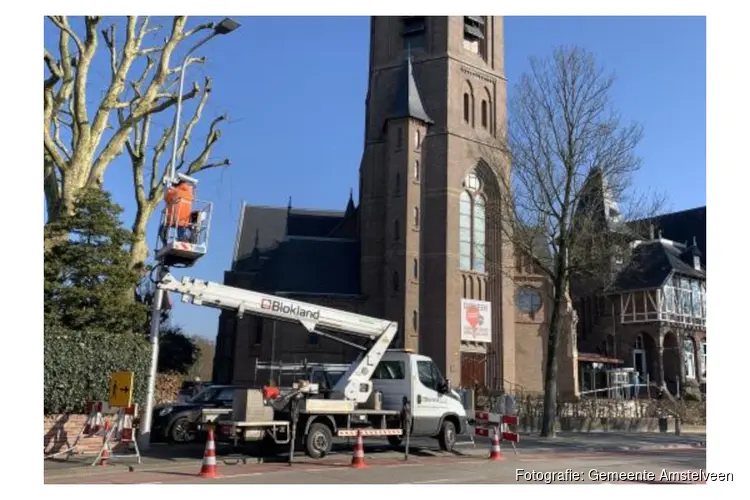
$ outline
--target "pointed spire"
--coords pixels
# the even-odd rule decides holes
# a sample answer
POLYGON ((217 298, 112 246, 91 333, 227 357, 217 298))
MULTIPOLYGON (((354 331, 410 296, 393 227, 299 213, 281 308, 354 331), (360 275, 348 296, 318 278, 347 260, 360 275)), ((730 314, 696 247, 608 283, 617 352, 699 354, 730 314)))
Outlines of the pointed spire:
POLYGON ((389 118, 402 118, 409 117, 417 119, 430 124, 434 123, 432 119, 428 116, 424 108, 420 94, 414 77, 411 52, 409 46, 398 80, 396 94, 389 118))
POLYGON ((355 207, 353 199, 353 188, 350 188, 349 200, 348 201, 346 209, 345 216, 349 216, 355 209, 355 207))

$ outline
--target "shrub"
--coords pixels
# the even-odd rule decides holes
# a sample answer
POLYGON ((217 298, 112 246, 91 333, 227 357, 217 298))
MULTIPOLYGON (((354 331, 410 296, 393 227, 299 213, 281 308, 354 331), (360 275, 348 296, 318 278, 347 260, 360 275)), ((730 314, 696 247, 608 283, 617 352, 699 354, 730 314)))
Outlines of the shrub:
POLYGON ((150 346, 140 333, 113 333, 98 331, 74 331, 53 327, 45 329, 44 340, 44 407, 45 415, 63 413, 83 413, 85 402, 89 400, 108 401, 109 380, 112 373, 118 371, 134 371, 135 381, 133 390, 134 402, 141 404, 145 403, 148 371, 150 363, 150 346))

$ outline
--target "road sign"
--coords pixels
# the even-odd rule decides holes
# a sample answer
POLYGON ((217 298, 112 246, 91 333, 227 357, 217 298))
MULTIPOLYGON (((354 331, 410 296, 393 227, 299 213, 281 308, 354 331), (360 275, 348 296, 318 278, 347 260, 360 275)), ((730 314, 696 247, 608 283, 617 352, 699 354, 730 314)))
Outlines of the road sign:
POLYGON ((113 407, 130 407, 132 403, 133 386, 134 378, 134 373, 130 371, 125 371, 121 372, 116 372, 111 375, 109 387, 109 405, 113 407))

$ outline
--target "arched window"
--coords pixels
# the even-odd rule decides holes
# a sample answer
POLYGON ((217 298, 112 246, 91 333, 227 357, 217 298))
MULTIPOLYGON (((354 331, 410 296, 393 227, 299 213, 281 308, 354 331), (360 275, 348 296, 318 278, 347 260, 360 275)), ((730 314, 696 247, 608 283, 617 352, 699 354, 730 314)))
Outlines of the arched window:
POLYGON ((478 272, 485 272, 485 202, 483 196, 477 196, 475 199, 473 214, 473 269, 478 272))
POLYGON ((413 210, 413 223, 415 227, 419 227, 420 220, 419 209, 418 207, 414 207, 413 210))
POLYGON ((397 271, 393 271, 392 280, 393 280, 392 287, 393 285, 393 290, 394 292, 398 292, 400 288, 399 277, 399 275, 397 271))
POLYGON ((468 92, 463 93, 463 117, 464 120, 467 125, 470 121, 470 96, 468 92))
POLYGON ((412 325, 414 330, 416 331, 418 328, 418 313, 415 309, 412 314, 412 325))
POLYGON ((400 188, 401 182, 400 173, 397 172, 395 175, 395 182, 394 189, 396 195, 400 194, 400 188))
POLYGON ((471 270, 471 244, 472 240, 471 225, 472 200, 471 196, 467 191, 463 191, 460 196, 459 232, 459 248, 460 270, 471 270))
POLYGON ((467 190, 462 192, 460 196, 459 231, 459 254, 461 270, 471 270, 482 273, 486 272, 486 203, 484 197, 478 192, 481 187, 481 181, 473 170, 465 177, 464 186, 467 190))
POLYGON ((421 145, 421 133, 419 129, 418 128, 415 132, 415 149, 419 149, 421 145))
POLYGON ((419 273, 418 264, 418 260, 419 259, 415 258, 413 260, 413 277, 414 279, 418 279, 419 273))
POLYGON ((482 100, 481 105, 481 123, 482 127, 486 129, 489 128, 489 121, 488 116, 489 114, 488 103, 486 100, 482 100))
POLYGON ((419 160, 415 160, 414 167, 414 171, 413 173, 415 181, 420 179, 420 164, 419 160))
POLYGON ((393 226, 394 228, 394 239, 395 241, 399 241, 400 237, 400 228, 398 220, 394 220, 393 226))

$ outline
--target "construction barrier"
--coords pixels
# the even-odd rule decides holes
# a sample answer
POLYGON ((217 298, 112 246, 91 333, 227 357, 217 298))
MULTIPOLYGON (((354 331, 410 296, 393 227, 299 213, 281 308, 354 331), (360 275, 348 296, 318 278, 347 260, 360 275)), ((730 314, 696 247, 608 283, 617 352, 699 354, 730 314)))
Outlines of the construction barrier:
POLYGON ((509 426, 518 426, 518 417, 513 415, 503 415, 491 413, 483 411, 474 412, 475 434, 479 436, 490 437, 493 430, 499 429, 500 441, 509 441, 513 447, 515 453, 517 454, 516 443, 520 443, 520 437, 518 433, 513 431, 509 426))
POLYGON ((113 424, 110 419, 105 421, 105 430, 103 434, 103 443, 96 457, 91 465, 106 465, 110 459, 117 458, 136 458, 139 465, 141 462, 141 457, 137 442, 135 441, 134 421, 138 414, 138 405, 136 404, 125 407, 111 407, 104 402, 98 402, 97 408, 101 409, 103 414, 107 414, 115 419, 113 424), (132 446, 133 453, 127 454, 113 454, 113 445, 124 444, 129 450, 132 446))

